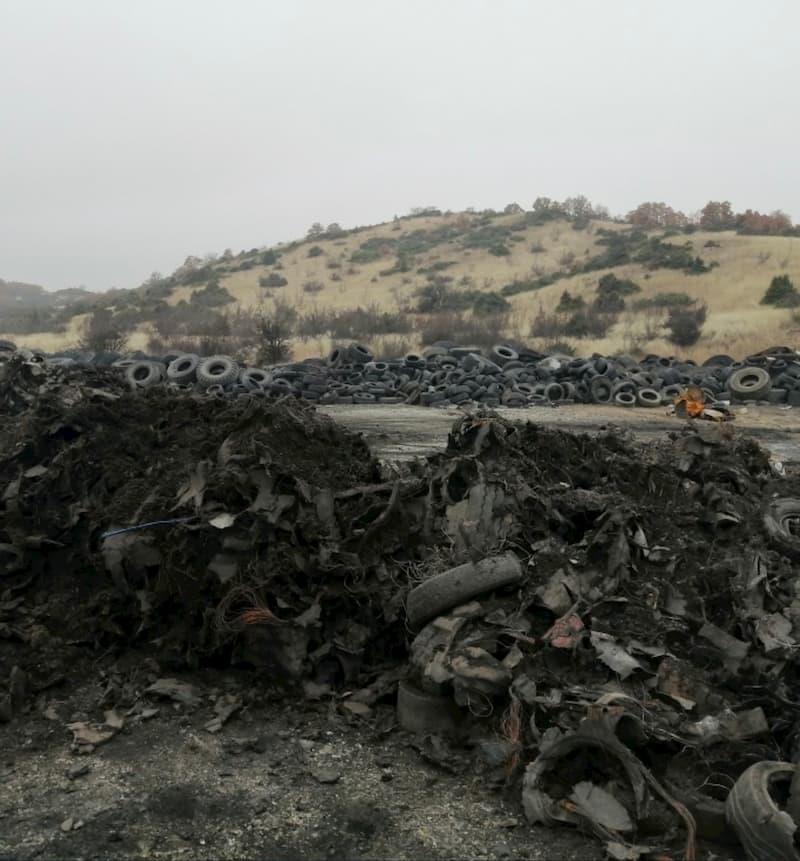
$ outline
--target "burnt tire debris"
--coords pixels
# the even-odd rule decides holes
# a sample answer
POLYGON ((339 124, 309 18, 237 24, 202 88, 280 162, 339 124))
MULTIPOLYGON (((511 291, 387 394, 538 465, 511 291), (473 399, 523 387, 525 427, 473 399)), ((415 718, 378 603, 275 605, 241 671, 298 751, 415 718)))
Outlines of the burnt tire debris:
POLYGON ((122 373, 132 389, 162 386, 175 390, 195 389, 212 397, 292 397, 320 404, 403 404, 442 407, 477 404, 486 407, 520 408, 575 403, 612 404, 621 407, 653 408, 673 404, 677 396, 689 386, 701 389, 707 404, 741 402, 800 405, 800 353, 779 345, 737 361, 726 355, 714 355, 701 364, 650 354, 638 360, 626 355, 579 358, 498 344, 486 352, 441 341, 421 353, 378 360, 366 345, 335 346, 326 358, 312 358, 262 369, 241 365, 231 356, 200 357, 193 354, 172 354, 165 356, 69 353, 50 356, 31 350, 17 350, 10 341, 0 345, 0 365, 14 358, 55 367, 114 367, 122 373))
MULTIPOLYGON (((796 763, 800 754, 797 687, 800 662, 800 607, 796 563, 800 481, 792 469, 779 476, 763 448, 728 425, 685 423, 660 442, 643 445, 607 427, 592 436, 510 421, 480 408, 454 422, 445 451, 408 464, 378 464, 364 441, 286 390, 281 397, 234 397, 164 384, 131 387, 124 377, 135 366, 58 364, 9 350, 0 379, 0 720, 21 720, 58 678, 67 685, 76 666, 133 652, 148 654, 169 672, 134 691, 108 686, 102 707, 114 717, 143 695, 165 697, 187 708, 204 708, 199 692, 178 678, 182 670, 209 665, 250 673, 254 684, 280 687, 298 706, 323 700, 341 720, 370 722, 383 733, 398 724, 428 760, 452 771, 479 769, 485 783, 513 788, 530 821, 588 830, 614 858, 641 858, 667 847, 689 859, 701 856, 700 840, 725 837, 723 809, 750 858, 786 856, 794 804, 769 795, 769 762, 796 763), (758 830, 768 814, 781 828, 758 830)), ((113 740, 118 729, 89 717, 69 725, 82 756, 113 740)), ((610 362, 593 362, 599 397, 632 395, 650 378, 613 390, 610 362)), ((243 705, 236 698, 219 700, 208 724, 218 733, 243 705)), ((317 367, 286 379, 285 388, 323 386, 317 367)), ((242 376, 233 385, 259 388, 274 369, 242 376)), ((229 374, 232 366, 217 359, 211 379, 229 374)), ((201 368, 199 357, 190 357, 179 373, 201 368)), ((460 361, 450 348, 434 356, 460 361)))

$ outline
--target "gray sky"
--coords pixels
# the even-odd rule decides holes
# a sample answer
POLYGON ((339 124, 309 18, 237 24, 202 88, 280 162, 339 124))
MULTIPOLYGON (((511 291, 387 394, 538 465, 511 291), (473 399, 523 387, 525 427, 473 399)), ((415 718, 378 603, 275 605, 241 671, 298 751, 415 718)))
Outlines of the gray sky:
POLYGON ((580 192, 620 214, 643 200, 662 200, 690 212, 712 199, 730 199, 736 208, 784 209, 800 222, 800 113, 798 107, 800 4, 795 0, 672 0, 668 3, 615 0, 223 0, 0 0, 0 278, 38 282, 52 288, 83 284, 92 289, 135 286, 154 270, 171 271, 189 254, 247 248, 299 237, 314 220, 350 226, 384 221, 417 205, 499 207, 514 199, 527 206, 539 194, 560 198, 580 192))

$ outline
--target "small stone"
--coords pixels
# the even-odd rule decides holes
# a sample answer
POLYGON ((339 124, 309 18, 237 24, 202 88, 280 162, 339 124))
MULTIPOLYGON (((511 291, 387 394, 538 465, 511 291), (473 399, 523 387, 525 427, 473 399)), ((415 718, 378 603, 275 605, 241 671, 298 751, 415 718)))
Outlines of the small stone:
POLYGON ((113 830, 108 833, 107 837, 107 841, 112 843, 121 842, 123 840, 121 833, 115 830, 113 830))
POLYGON ((73 829, 74 823, 74 819, 71 817, 69 817, 60 823, 60 830, 65 833, 69 832, 73 829))
POLYGON ((380 753, 375 756, 375 761, 378 766, 383 768, 388 767, 392 764, 392 760, 391 756, 387 753, 380 753))
POLYGON ((312 776, 321 784, 333 784, 338 782, 341 778, 341 773, 338 769, 331 767, 318 766, 312 769, 311 772, 312 776))
POLYGON ((66 777, 71 781, 86 775, 90 772, 90 766, 85 763, 75 763, 66 771, 66 777))
POLYGON ((389 782, 393 780, 394 775, 390 770, 386 769, 381 772, 381 782, 389 782))
POLYGON ((309 810, 309 806, 308 802, 300 798, 295 805, 295 809, 299 812, 304 812, 309 810))

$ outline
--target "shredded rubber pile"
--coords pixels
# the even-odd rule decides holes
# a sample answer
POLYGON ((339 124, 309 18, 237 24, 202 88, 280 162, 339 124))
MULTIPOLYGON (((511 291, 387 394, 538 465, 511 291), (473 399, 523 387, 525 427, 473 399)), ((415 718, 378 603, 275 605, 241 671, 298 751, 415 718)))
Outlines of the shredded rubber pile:
MULTIPOLYGON (((0 718, 21 709, 19 678, 30 696, 68 674, 74 656, 150 648, 166 666, 239 665, 296 691, 298 699, 326 697, 367 721, 399 695, 398 722, 420 733, 423 756, 453 769, 470 752, 484 761, 486 779, 522 783, 523 806, 530 822, 576 824, 602 838, 611 857, 634 858, 678 844, 691 859, 698 835, 721 840, 729 791, 748 767, 763 761, 794 760, 798 747, 797 656, 800 651, 800 594, 793 562, 800 558, 798 481, 776 475, 764 450, 726 425, 689 425, 659 444, 641 445, 612 430, 592 437, 508 422, 490 414, 466 415, 453 426, 446 451, 399 471, 378 466, 362 440, 296 400, 218 400, 157 389, 135 392, 101 390, 87 377, 65 376, 59 385, 41 391, 0 427, 0 666, 16 669, 0 682, 0 718)), ((747 826, 735 805, 727 815, 746 844, 747 826)))

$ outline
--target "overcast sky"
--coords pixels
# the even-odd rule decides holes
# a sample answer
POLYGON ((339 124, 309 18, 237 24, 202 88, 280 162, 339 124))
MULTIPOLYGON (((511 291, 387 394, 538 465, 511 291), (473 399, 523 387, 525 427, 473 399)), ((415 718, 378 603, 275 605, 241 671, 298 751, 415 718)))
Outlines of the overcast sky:
POLYGON ((514 199, 527 207, 538 194, 560 198, 580 192, 622 214, 643 200, 662 200, 690 212, 712 199, 730 199, 736 208, 784 209, 800 222, 800 112, 798 108, 800 5, 796 0, 675 0, 665 3, 620 0, 198 0, 0 0, 0 277, 57 287, 84 285, 92 289, 135 286, 154 270, 170 273, 187 255, 257 246, 299 237, 314 220, 351 226, 386 220, 417 205, 500 207, 514 199))

